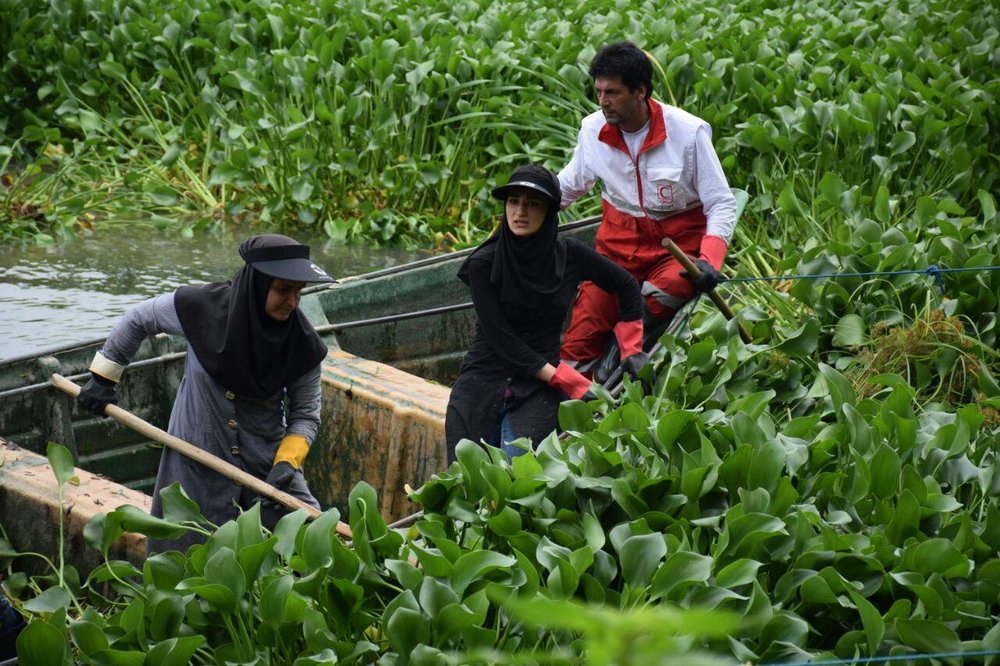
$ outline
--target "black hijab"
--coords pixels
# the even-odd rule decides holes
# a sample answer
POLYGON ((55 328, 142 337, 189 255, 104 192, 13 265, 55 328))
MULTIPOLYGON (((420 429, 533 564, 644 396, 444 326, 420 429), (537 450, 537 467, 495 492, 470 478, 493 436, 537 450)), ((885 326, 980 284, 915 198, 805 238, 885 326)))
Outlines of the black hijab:
POLYGON ((499 287, 500 302, 533 310, 546 307, 550 297, 558 292, 563 280, 566 253, 565 242, 558 237, 558 215, 561 197, 558 179, 549 170, 537 165, 528 165, 516 168, 507 184, 493 190, 493 197, 505 202, 513 189, 524 188, 534 190, 545 196, 549 204, 543 224, 537 232, 529 236, 519 237, 509 229, 505 206, 502 222, 497 232, 478 247, 462 265, 458 273, 459 278, 468 285, 468 263, 475 259, 492 260, 490 281, 499 287))
POLYGON ((298 307, 286 321, 278 321, 265 313, 265 304, 273 277, 255 268, 247 255, 255 249, 288 247, 300 253, 303 246, 288 237, 269 234, 250 238, 240 245, 239 253, 247 262, 230 281, 178 288, 175 293, 175 306, 184 334, 201 364, 212 378, 238 395, 261 399, 271 397, 317 365, 326 355, 327 347, 298 307))

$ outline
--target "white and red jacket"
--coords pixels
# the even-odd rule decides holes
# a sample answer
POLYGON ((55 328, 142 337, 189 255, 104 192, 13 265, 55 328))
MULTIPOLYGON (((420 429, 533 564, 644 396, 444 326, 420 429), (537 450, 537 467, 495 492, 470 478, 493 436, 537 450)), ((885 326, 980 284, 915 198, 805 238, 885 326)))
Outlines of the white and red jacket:
POLYGON ((601 180, 604 222, 598 232, 596 250, 624 264, 648 263, 654 256, 663 257, 661 239, 698 231, 702 236, 701 255, 717 268, 721 266, 734 231, 736 203, 711 140, 711 128, 705 121, 681 109, 650 99, 648 105, 650 116, 648 132, 636 158, 632 158, 618 127, 607 124, 601 111, 590 114, 583 121, 572 159, 558 174, 562 190, 562 208, 567 206, 590 190, 597 180, 601 180), (684 211, 691 211, 691 215, 677 215, 684 211))

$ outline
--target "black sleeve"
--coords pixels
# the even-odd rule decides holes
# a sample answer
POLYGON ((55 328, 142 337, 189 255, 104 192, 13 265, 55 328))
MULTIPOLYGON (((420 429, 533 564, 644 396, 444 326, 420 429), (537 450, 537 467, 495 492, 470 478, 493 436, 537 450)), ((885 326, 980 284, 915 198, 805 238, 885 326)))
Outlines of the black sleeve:
POLYGON ((641 318, 643 304, 639 285, 630 273, 610 259, 598 253, 593 249, 574 239, 567 239, 567 250, 579 268, 582 279, 592 281, 606 291, 618 295, 620 321, 633 321, 641 318))
POLYGON ((504 313, 498 296, 490 279, 490 262, 473 260, 469 263, 468 276, 472 299, 481 329, 491 349, 500 359, 514 368, 516 372, 526 376, 532 376, 547 363, 546 359, 534 350, 517 335, 504 313))

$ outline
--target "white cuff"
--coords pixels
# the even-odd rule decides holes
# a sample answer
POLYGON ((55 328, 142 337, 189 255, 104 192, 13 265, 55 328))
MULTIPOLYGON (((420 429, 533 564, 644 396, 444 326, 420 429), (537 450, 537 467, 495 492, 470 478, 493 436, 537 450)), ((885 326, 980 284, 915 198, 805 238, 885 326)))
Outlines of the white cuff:
POLYGON ((95 356, 90 366, 89 371, 107 379, 117 382, 120 381, 124 368, 125 367, 104 357, 99 350, 95 356))

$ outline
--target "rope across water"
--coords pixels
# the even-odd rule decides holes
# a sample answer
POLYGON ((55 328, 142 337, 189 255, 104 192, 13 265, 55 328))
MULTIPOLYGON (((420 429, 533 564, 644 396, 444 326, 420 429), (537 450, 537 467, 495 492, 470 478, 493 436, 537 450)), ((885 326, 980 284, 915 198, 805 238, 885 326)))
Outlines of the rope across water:
POLYGON ((720 282, 731 283, 766 281, 777 281, 811 279, 858 277, 864 278, 912 274, 925 274, 934 278, 942 293, 944 293, 945 289, 943 274, 949 273, 991 271, 1000 270, 1000 266, 992 266, 969 268, 942 268, 932 265, 923 269, 914 269, 891 271, 853 272, 841 273, 797 274, 775 276, 722 278, 720 282))

